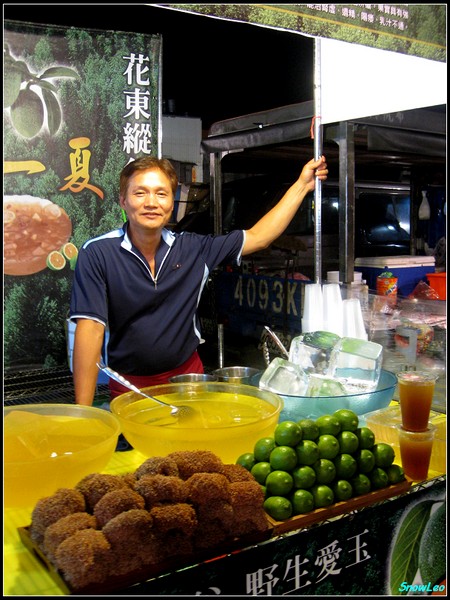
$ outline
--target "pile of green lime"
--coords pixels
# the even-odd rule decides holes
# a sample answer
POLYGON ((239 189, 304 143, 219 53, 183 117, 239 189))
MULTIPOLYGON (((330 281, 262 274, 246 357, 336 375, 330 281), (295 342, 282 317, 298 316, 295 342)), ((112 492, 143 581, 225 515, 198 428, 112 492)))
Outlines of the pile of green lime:
POLYGON ((314 420, 306 418, 298 421, 285 421, 277 424, 272 437, 261 438, 255 444, 253 450, 238 457, 236 463, 245 467, 263 488, 265 494, 264 509, 274 519, 280 521, 343 501, 404 481, 405 477, 401 466, 394 463, 395 451, 388 443, 376 442, 374 433, 370 428, 359 425, 359 415, 348 409, 338 409, 334 413, 321 416, 314 420))

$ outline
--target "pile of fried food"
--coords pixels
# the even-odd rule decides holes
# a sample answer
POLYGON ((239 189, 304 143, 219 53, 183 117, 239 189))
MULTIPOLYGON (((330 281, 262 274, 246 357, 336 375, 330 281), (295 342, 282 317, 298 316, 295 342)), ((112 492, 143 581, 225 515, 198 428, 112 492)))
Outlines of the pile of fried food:
POLYGON ((105 582, 111 577, 128 575, 175 557, 189 557, 197 552, 210 549, 224 542, 250 534, 267 531, 269 526, 263 506, 264 495, 261 487, 243 466, 236 464, 225 464, 212 452, 199 450, 174 452, 164 457, 150 457, 132 473, 117 475, 94 473, 85 477, 73 488, 60 488, 51 496, 40 499, 34 507, 29 532, 30 538, 63 576, 65 582, 74 590, 105 582))

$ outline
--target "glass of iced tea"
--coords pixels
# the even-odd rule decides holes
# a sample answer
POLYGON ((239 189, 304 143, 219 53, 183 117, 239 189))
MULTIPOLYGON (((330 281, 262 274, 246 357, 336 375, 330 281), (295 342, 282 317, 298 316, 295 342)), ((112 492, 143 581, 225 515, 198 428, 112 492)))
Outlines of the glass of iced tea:
POLYGON ((428 424, 437 375, 429 372, 413 371, 406 371, 397 373, 400 408, 402 420, 402 424, 405 429, 411 431, 424 431, 428 428, 428 424))
POLYGON ((400 425, 397 426, 399 437, 400 455, 402 465, 405 475, 414 481, 423 481, 427 479, 431 456, 434 437, 437 427, 430 424, 428 428, 424 431, 418 432, 409 431, 405 429, 400 425))

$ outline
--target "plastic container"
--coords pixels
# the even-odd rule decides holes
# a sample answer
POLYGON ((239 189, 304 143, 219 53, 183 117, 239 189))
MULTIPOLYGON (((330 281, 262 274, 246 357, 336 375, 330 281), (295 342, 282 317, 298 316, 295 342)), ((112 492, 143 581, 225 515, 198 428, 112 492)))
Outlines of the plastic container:
POLYGON ((383 256, 381 257, 364 257, 355 259, 355 265, 363 274, 363 279, 366 279, 369 289, 376 290, 377 277, 384 271, 392 271, 393 275, 398 279, 398 295, 406 297, 412 292, 418 283, 435 270, 435 258, 432 256, 383 256))
POLYGON ((440 300, 446 300, 446 272, 441 272, 439 273, 427 273, 426 277, 431 288, 433 288, 438 294, 440 300))
POLYGON ((32 507, 40 498, 52 495, 59 488, 72 488, 86 475, 102 471, 114 454, 120 431, 119 420, 109 411, 94 407, 71 404, 28 404, 4 407, 4 505, 9 508, 32 507))
POLYGON ((280 414, 280 421, 291 420, 297 421, 304 418, 308 418, 315 419, 319 416, 329 414, 341 408, 353 410, 358 415, 362 415, 388 406, 392 400, 396 388, 397 380, 396 375, 388 371, 382 370, 376 391, 357 394, 341 396, 323 397, 313 397, 286 395, 280 394, 284 404, 280 414))
MULTIPOLYGON (((400 457, 399 443, 397 425, 401 424, 401 414, 399 405, 395 404, 366 414, 364 418, 365 425, 371 429, 375 435, 375 439, 379 442, 384 442, 390 444, 394 449, 397 458, 400 457)), ((446 473, 446 415, 432 410, 430 413, 429 422, 437 428, 432 450, 430 465, 430 471, 440 474, 446 473)))
POLYGON ((262 390, 250 385, 239 385, 223 382, 194 382, 190 383, 172 383, 144 388, 144 391, 172 404, 190 406, 193 410, 193 415, 183 419, 174 418, 167 407, 162 406, 153 400, 142 397, 134 392, 128 392, 111 400, 111 412, 118 417, 125 437, 135 449, 146 457, 159 456, 167 456, 170 452, 189 450, 208 450, 216 454, 226 463, 234 463, 241 454, 248 452, 260 438, 272 435, 278 421, 283 402, 280 396, 271 392, 262 390))

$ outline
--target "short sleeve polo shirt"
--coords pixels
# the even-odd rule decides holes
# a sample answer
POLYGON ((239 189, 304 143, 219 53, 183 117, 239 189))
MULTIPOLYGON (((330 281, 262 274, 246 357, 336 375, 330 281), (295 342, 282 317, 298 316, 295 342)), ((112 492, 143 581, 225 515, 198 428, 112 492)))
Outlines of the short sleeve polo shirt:
POLYGON ((240 229, 221 236, 203 235, 188 232, 176 233, 164 229, 156 257, 156 276, 153 276, 143 255, 131 243, 125 227, 87 241, 80 250, 75 271, 69 314, 71 320, 86 318, 96 320, 109 328, 108 365, 124 374, 143 376, 153 375, 173 369, 187 360, 197 348, 201 337, 197 311, 203 289, 210 273, 218 265, 240 261, 245 233, 240 229))

